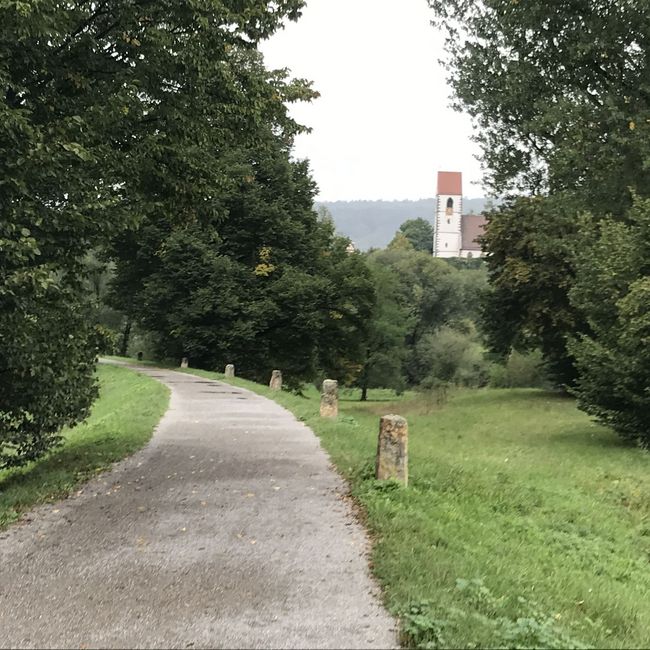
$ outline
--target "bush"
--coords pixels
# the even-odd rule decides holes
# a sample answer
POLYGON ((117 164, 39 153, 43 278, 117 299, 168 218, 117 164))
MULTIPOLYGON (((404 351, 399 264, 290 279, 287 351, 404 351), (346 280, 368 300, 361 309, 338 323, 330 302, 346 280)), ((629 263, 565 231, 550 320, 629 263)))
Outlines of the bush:
POLYGON ((445 325, 433 333, 425 335, 418 344, 416 348, 416 361, 425 376, 424 381, 420 385, 425 388, 436 386, 443 382, 460 386, 471 387, 479 387, 487 384, 489 377, 489 363, 485 360, 484 352, 474 325, 468 321, 463 321, 455 326, 445 325))
POLYGON ((50 288, 41 296, 10 300, 0 294, 0 314, 0 468, 22 465, 43 455, 59 441, 58 431, 64 426, 70 426, 86 418, 95 395, 94 362, 96 351, 95 331, 88 324, 88 312, 72 293, 50 288))
POLYGON ((527 354, 512 351, 505 364, 493 364, 490 370, 490 378, 489 385, 493 388, 544 388, 549 386, 549 381, 545 372, 541 352, 537 351, 527 354))

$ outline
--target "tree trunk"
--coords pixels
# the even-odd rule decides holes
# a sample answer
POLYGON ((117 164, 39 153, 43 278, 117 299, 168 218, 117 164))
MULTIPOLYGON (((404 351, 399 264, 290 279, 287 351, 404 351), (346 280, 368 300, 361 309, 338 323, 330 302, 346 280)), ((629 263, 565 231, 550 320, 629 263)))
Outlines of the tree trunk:
POLYGON ((362 385, 362 390, 361 401, 363 402, 367 401, 367 394, 368 388, 367 384, 364 383, 363 387, 362 385))
POLYGON ((127 354, 129 343, 131 330, 132 326, 132 322, 130 318, 127 318, 122 335, 122 338, 120 343, 119 352, 119 356, 126 356, 127 354))

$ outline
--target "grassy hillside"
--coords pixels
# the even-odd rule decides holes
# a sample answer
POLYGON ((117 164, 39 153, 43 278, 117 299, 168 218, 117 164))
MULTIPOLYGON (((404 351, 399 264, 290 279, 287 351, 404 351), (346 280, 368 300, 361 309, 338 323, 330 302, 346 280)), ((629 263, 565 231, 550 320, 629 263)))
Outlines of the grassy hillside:
MULTIPOLYGON (((415 201, 341 201, 319 203, 328 209, 332 215, 338 232, 350 238, 361 250, 366 250, 372 247, 383 248, 390 242, 401 224, 408 219, 422 218, 433 223, 436 207, 436 200, 432 198, 415 201)), ((479 213, 485 209, 486 199, 463 199, 463 212, 468 213, 479 213)))
POLYGON ((17 519, 36 504, 65 497, 73 491, 80 483, 141 448, 150 438, 154 428, 165 411, 168 403, 168 390, 161 384, 152 379, 122 368, 99 365, 98 370, 100 385, 100 396, 94 405, 90 418, 84 423, 65 432, 64 444, 42 459, 23 468, 0 471, 0 530, 17 519))
POLYGON ((374 392, 372 401, 361 405, 347 393, 337 422, 322 421, 318 416, 318 395, 312 390, 306 399, 286 393, 272 395, 268 389, 236 379, 239 384, 275 398, 315 430, 341 473, 350 480, 352 491, 366 513, 367 523, 376 540, 372 558, 374 572, 383 586, 388 607, 403 617, 404 642, 422 647, 551 648, 580 647, 646 647, 650 636, 650 608, 646 605, 650 586, 650 458, 646 452, 624 445, 608 430, 594 424, 568 399, 537 390, 491 390, 458 392, 443 408, 424 397, 411 394, 398 401, 387 392, 374 392), (406 416, 410 424, 410 488, 373 481, 373 466, 379 415, 392 412, 406 416))

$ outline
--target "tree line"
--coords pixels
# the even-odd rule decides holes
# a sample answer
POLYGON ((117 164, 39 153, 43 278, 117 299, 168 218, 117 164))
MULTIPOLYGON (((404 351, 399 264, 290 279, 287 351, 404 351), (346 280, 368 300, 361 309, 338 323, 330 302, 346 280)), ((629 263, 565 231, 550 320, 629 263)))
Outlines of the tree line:
POLYGON ((491 253, 487 261, 491 291, 484 311, 490 347, 500 353, 539 348, 557 383, 577 397, 580 407, 617 431, 622 437, 646 444, 650 441, 650 319, 650 228, 650 16, 645 0, 556 3, 495 0, 485 4, 462 0, 429 0, 438 26, 448 35, 447 44, 449 78, 458 106, 473 116, 489 185, 494 193, 508 198, 499 209, 491 211, 483 246, 491 253))
MULTIPOLYGON (((352 332, 364 318, 364 302, 351 301, 346 269, 358 264, 343 254, 343 244, 312 211, 314 184, 306 164, 290 158, 293 139, 302 129, 288 115, 287 104, 316 96, 309 83, 266 68, 256 46, 288 21, 299 18, 302 0, 237 0, 176 2, 116 0, 93 2, 48 0, 36 3, 3 3, 0 7, 0 253, 0 466, 18 465, 38 457, 58 440, 61 428, 84 419, 96 395, 94 364, 103 333, 96 328, 89 285, 98 277, 97 265, 108 264, 116 271, 111 291, 124 313, 145 320, 153 308, 163 310, 165 318, 151 323, 161 334, 159 345, 170 353, 185 351, 204 363, 246 346, 252 359, 276 355, 275 341, 289 341, 295 353, 290 360, 297 379, 317 364, 326 367, 345 354, 349 338, 334 333, 348 327, 352 332), (232 334, 227 342, 210 332, 206 324, 218 317, 232 334), (202 290, 190 293, 186 287, 199 282, 202 290)), ((361 268, 352 281, 362 286, 367 280, 361 268)))
POLYGON ((328 217, 314 210, 316 187, 307 162, 292 158, 293 139, 303 128, 288 116, 288 104, 317 96, 309 83, 266 68, 257 44, 300 15, 302 0, 195 0, 179 3, 49 1, 0 5, 0 73, 3 85, 0 134, 0 467, 22 464, 40 456, 59 440, 61 429, 85 418, 97 393, 93 370, 98 351, 127 349, 131 335, 144 336, 157 359, 188 357, 196 367, 219 369, 233 361, 245 377, 265 380, 271 368, 281 368, 291 389, 328 376, 367 391, 376 385, 390 388, 499 385, 540 382, 536 355, 540 354, 556 383, 577 395, 580 406, 631 439, 647 438, 649 177, 648 144, 650 82, 646 57, 650 21, 641 2, 612 3, 607 0, 550 7, 544 3, 429 1, 449 37, 449 68, 458 103, 475 117, 489 181, 495 193, 513 193, 487 216, 487 263, 437 260, 432 257, 430 227, 423 219, 406 222, 386 249, 350 254, 328 217))

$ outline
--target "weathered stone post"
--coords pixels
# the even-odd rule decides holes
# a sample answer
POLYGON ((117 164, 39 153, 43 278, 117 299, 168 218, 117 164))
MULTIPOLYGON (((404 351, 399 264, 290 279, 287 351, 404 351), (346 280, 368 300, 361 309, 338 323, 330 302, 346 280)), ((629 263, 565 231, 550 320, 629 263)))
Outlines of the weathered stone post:
POLYGON ((405 419, 397 415, 388 415, 381 418, 376 463, 376 476, 377 480, 395 479, 401 482, 406 486, 408 482, 408 424, 405 419))
POLYGON ((228 364, 225 368, 225 378, 234 378, 235 376, 235 366, 232 364, 228 364))
POLYGON ((182 361, 181 362, 181 369, 185 369, 189 368, 189 361, 187 357, 183 357, 182 361))
POLYGON ((326 418, 336 418, 338 415, 338 381, 326 379, 323 383, 321 397, 320 416, 326 418))
POLYGON ((279 391, 282 389, 282 372, 279 370, 273 370, 272 375, 269 386, 272 389, 270 390, 279 391))

